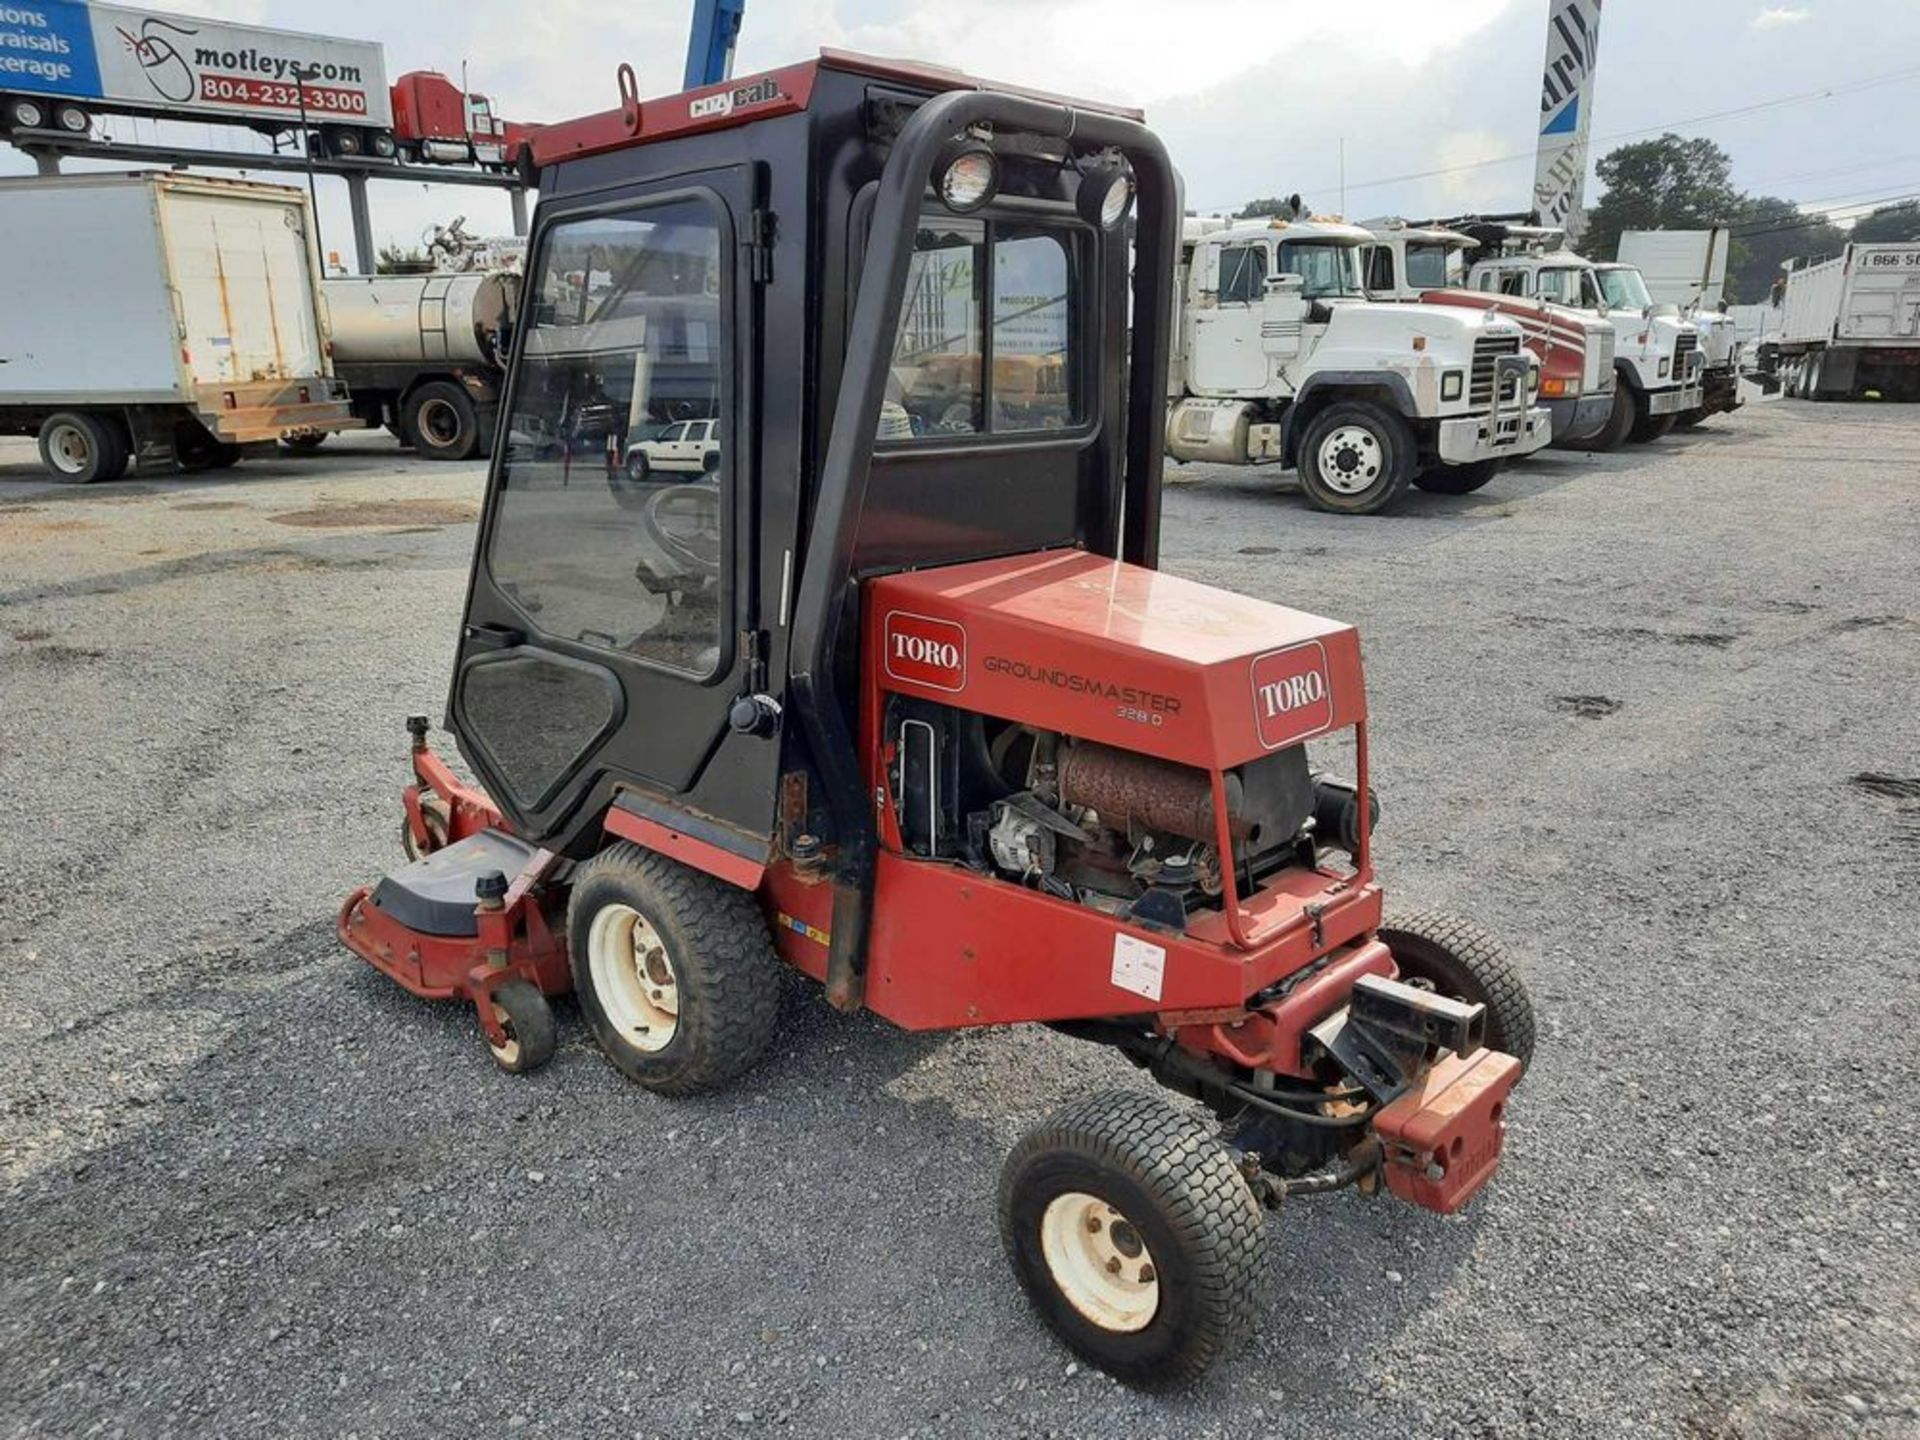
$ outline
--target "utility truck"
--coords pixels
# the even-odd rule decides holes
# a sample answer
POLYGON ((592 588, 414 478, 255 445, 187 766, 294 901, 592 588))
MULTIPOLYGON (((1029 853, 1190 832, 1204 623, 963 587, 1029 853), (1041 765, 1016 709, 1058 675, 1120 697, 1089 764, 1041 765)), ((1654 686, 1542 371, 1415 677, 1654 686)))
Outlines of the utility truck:
POLYGON ((1616 342, 1613 327, 1589 313, 1527 297, 1465 289, 1466 255, 1478 246, 1471 237, 1441 226, 1417 226, 1395 217, 1363 222, 1375 238, 1363 257, 1367 298, 1492 310, 1520 324, 1528 347, 1540 361, 1539 399, 1551 415, 1554 446, 1589 442, 1604 429, 1611 412, 1616 381, 1613 359, 1616 342))
POLYGON ((1732 232, 1725 227, 1696 230, 1627 230, 1621 234, 1617 250, 1618 260, 1639 270, 1655 305, 1671 305, 1698 330, 1702 370, 1702 406, 1680 414, 1677 424, 1690 428, 1711 414, 1734 411, 1742 404, 1737 381, 1742 367, 1741 335, 1725 301, 1725 277, 1732 232))
POLYGON ((1184 228, 1177 349, 1171 369, 1167 451, 1175 460, 1292 465, 1311 504, 1346 515, 1375 513, 1392 506, 1410 484, 1438 493, 1463 494, 1485 485, 1503 460, 1539 449, 1551 439, 1551 416, 1534 402, 1540 372, 1517 323, 1491 312, 1369 301, 1361 282, 1361 257, 1373 238, 1366 229, 1322 216, 1247 220, 1189 217, 1184 228))
POLYGON ((333 373, 327 350, 328 325, 317 295, 319 268, 307 196, 301 189, 157 172, 0 179, 0 433, 38 436, 42 464, 57 479, 81 483, 115 479, 130 466, 200 469, 232 465, 246 444, 354 426, 346 388, 333 373))
MULTIPOLYGON (((519 294, 519 277, 509 272, 473 273, 328 278, 321 284, 331 320, 335 371, 351 387, 354 412, 368 428, 383 425, 425 459, 466 460, 490 451, 511 329, 519 294)), ((288 442, 295 448, 312 449, 324 440, 326 432, 311 432, 288 442)))
POLYGON ((1598 312, 1616 331, 1615 363, 1618 379, 1612 413, 1593 447, 1608 450, 1627 439, 1645 443, 1667 434, 1683 414, 1703 407, 1698 329, 1691 322, 1657 309, 1638 271, 1630 265, 1596 263, 1562 248, 1565 234, 1557 229, 1509 219, 1467 219, 1449 223, 1480 242, 1482 250, 1468 271, 1469 286, 1481 292, 1530 296, 1557 304, 1598 312))
POLYGON ((1780 308, 1777 367, 1787 394, 1810 400, 1877 397, 1898 400, 1920 400, 1920 243, 1848 244, 1839 256, 1789 272, 1780 308))

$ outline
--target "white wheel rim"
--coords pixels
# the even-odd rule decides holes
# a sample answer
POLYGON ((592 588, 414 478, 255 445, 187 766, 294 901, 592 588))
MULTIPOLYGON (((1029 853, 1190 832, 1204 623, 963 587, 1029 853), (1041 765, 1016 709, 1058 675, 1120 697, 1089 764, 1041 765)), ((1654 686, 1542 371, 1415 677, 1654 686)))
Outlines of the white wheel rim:
POLYGON ((509 1011, 495 1000, 490 1003, 494 1018, 508 1034, 504 1044, 493 1044, 489 1041, 489 1047, 501 1064, 508 1066, 517 1065, 521 1052, 520 1042, 514 1032, 509 1011))
POLYGON ((631 907, 618 903, 605 906, 594 915, 588 934, 588 960, 595 992, 609 1020, 624 1041, 645 1052, 660 1051, 676 1034, 680 1004, 676 976, 664 942, 647 919, 631 907))
POLYGON ((92 448, 86 433, 76 426, 60 425, 49 436, 48 452, 54 466, 67 475, 82 473, 91 461, 92 448))
POLYGON ((1341 494, 1352 495, 1364 492, 1376 482, 1383 470, 1384 453, 1377 437, 1365 427, 1348 425, 1336 428, 1323 439, 1317 451, 1318 471, 1327 487, 1341 494))
POLYGON ((1150 1324, 1159 1309, 1160 1289, 1157 1267, 1143 1237, 1124 1215, 1099 1197, 1081 1192, 1064 1192, 1049 1203, 1040 1221, 1041 1252, 1055 1285, 1079 1314, 1101 1329, 1122 1333, 1136 1333, 1150 1324))
POLYGON ((45 112, 37 105, 28 102, 19 104, 15 107, 14 114, 17 123, 25 128, 36 129, 44 128, 45 120, 45 112))

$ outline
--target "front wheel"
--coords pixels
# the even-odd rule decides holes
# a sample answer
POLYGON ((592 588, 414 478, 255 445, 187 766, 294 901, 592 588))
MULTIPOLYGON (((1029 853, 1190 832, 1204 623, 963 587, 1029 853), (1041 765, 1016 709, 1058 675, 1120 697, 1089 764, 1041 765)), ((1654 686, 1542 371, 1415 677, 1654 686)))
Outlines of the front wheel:
POLYGON ((1118 1089, 1090 1095, 1060 1109, 1018 1143, 1003 1167, 997 1205, 1002 1236, 1016 1275, 1045 1322, 1076 1354, 1128 1383, 1147 1386, 1178 1383, 1199 1376, 1252 1326, 1263 1258, 1264 1214, 1244 1178, 1210 1128, 1150 1095, 1118 1089))
POLYGON ((1583 447, 1591 453, 1605 453, 1618 449, 1626 440, 1634 425, 1636 414, 1636 407, 1632 390, 1623 382, 1616 384, 1607 420, 1598 432, 1583 447))
POLYGON ((1536 1025, 1530 997, 1513 962, 1499 941, 1477 924, 1459 917, 1435 912, 1414 912, 1387 918, 1377 933, 1392 953, 1401 979, 1447 996, 1486 1006, 1486 1044, 1491 1048, 1513 1056, 1525 1067, 1530 1066, 1535 1044, 1536 1025))
POLYGON ((1636 403, 1634 420, 1629 437, 1634 443, 1648 443, 1664 437, 1675 427, 1676 415, 1672 412, 1662 415, 1655 415, 1643 407, 1646 402, 1636 403))
POLYGON ((488 1048, 498 1066, 509 1073, 525 1073, 546 1065, 555 1054, 557 1039, 551 1006, 539 989, 527 980, 516 978, 496 987, 489 998, 493 1016, 506 1035, 500 1045, 488 1040, 488 1048))
POLYGON ((1411 482, 1415 465, 1415 439, 1401 416, 1366 401, 1336 401, 1310 418, 1300 443, 1297 464, 1302 488, 1316 508, 1340 514, 1374 514, 1394 504, 1411 482))
POLYGON ((1697 407, 1680 412, 1676 418, 1676 426, 1681 429, 1692 430, 1701 424, 1708 416, 1708 411, 1703 407, 1697 407))
POLYGON ((1485 486, 1499 471, 1503 462, 1496 457, 1461 465, 1437 465, 1421 471, 1414 478, 1414 486, 1430 493, 1453 495, 1463 495, 1474 492, 1485 486))

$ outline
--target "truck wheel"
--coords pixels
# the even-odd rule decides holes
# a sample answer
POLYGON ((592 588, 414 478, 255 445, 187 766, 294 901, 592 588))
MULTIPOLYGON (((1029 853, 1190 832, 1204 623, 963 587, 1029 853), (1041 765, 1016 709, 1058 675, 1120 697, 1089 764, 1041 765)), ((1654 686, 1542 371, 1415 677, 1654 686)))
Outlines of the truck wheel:
POLYGON ((175 428, 173 442, 174 461, 181 470, 190 473, 229 468, 238 462, 242 455, 241 447, 221 441, 196 420, 181 421, 175 428))
POLYGON ((1451 495, 1464 495, 1478 490, 1488 483, 1499 471, 1503 463, 1501 459, 1495 458, 1455 466, 1437 465, 1418 472, 1412 481, 1416 487, 1431 493, 1451 495))
POLYGON ((1809 359, 1806 365, 1803 395, 1807 400, 1816 402, 1822 399, 1821 389, 1824 367, 1824 354, 1816 354, 1809 359))
POLYGON ((280 441, 281 446, 288 450, 303 453, 310 453, 320 448, 328 438, 328 432, 317 431, 299 433, 283 436, 280 441))
POLYGON ((1636 404, 1634 421, 1629 437, 1634 443, 1648 443, 1664 437, 1674 428, 1676 416, 1672 413, 1656 416, 1645 413, 1636 404))
POLYGON ((1679 413, 1676 418, 1676 428, 1691 430, 1699 426, 1708 416, 1708 411, 1703 407, 1697 407, 1679 413))
POLYGON ((38 130, 48 128, 48 112, 46 106, 39 101, 23 97, 10 98, 5 102, 4 113, 8 129, 38 130))
POLYGON ((1264 1214, 1246 1181, 1210 1128, 1151 1095, 1118 1089, 1086 1096, 1057 1111, 1018 1143, 1003 1166, 998 1195, 999 1229, 1016 1275, 1042 1319, 1080 1357, 1128 1383, 1147 1386, 1179 1383, 1199 1375, 1251 1328, 1264 1258, 1264 1214))
POLYGON ((116 422, 89 412, 56 412, 42 423, 37 437, 42 466, 57 480, 78 484, 112 481, 126 471, 130 449, 116 422))
POLYGON ((618 841, 583 866, 572 888, 567 918, 571 970, 581 1007, 600 1045, 619 1070, 659 1094, 681 1095, 716 1088, 750 1069, 770 1043, 778 1006, 779 968, 763 918, 749 893, 630 843, 618 841))
POLYGON ((1529 994, 1505 948, 1485 929, 1466 919, 1438 912, 1421 911, 1387 917, 1377 933, 1390 950, 1403 980, 1432 988, 1441 994, 1487 1006, 1486 1042, 1489 1047, 1514 1056, 1525 1067, 1530 1066, 1535 1044, 1535 1021, 1529 994))
POLYGON ((89 133, 92 122, 89 113, 81 106, 68 103, 56 105, 53 113, 54 127, 71 135, 85 135, 89 133))
POLYGON ((1617 383, 1607 421, 1584 446, 1589 452, 1605 453, 1615 450, 1624 443, 1634 424, 1636 407, 1631 389, 1624 383, 1617 383))
POLYGON ((475 407, 463 388, 448 381, 432 381, 418 387, 409 397, 405 406, 402 423, 407 439, 423 458, 446 461, 463 461, 473 457, 479 446, 479 426, 475 407))
POLYGON ((1373 514, 1387 508, 1401 496, 1412 478, 1416 451, 1412 434, 1402 417, 1366 401, 1341 401, 1330 404, 1312 417, 1300 442, 1297 465, 1303 489, 1316 508, 1342 514, 1373 514))
POLYGON ((357 157, 365 152, 365 139, 359 130, 347 127, 329 126, 322 131, 324 149, 329 155, 339 157, 357 157))

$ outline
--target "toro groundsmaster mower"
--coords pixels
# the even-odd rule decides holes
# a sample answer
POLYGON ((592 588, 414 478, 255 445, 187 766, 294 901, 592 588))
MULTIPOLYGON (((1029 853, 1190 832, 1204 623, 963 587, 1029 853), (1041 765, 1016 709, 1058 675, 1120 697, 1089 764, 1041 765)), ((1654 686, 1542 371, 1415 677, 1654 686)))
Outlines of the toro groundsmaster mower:
POLYGON ((525 1071, 553 1054, 548 996, 571 990, 608 1058, 644 1087, 684 1095, 738 1077, 770 1042, 782 961, 824 983, 829 1000, 919 1030, 1035 1022, 1119 1051, 1197 1107, 1124 1088, 1066 1106, 1016 1146, 1000 1180, 1000 1221, 1014 1269, 1050 1326, 1091 1362, 1142 1384, 1197 1374, 1252 1317, 1264 1205, 1348 1185, 1452 1212, 1489 1181, 1534 1030, 1526 996, 1497 946, 1466 922, 1384 918, 1372 861, 1366 706, 1358 638, 1349 626, 1158 573, 1159 496, 1179 190, 1163 148, 1132 113, 996 88, 952 72, 827 52, 819 60, 643 104, 623 66, 619 109, 542 129, 531 144, 541 200, 446 718, 481 787, 460 783, 415 720, 405 865, 347 900, 338 928, 349 947, 419 995, 469 1000, 499 1064, 525 1071), (1350 782, 1319 768, 1328 744, 1351 757, 1350 782))

